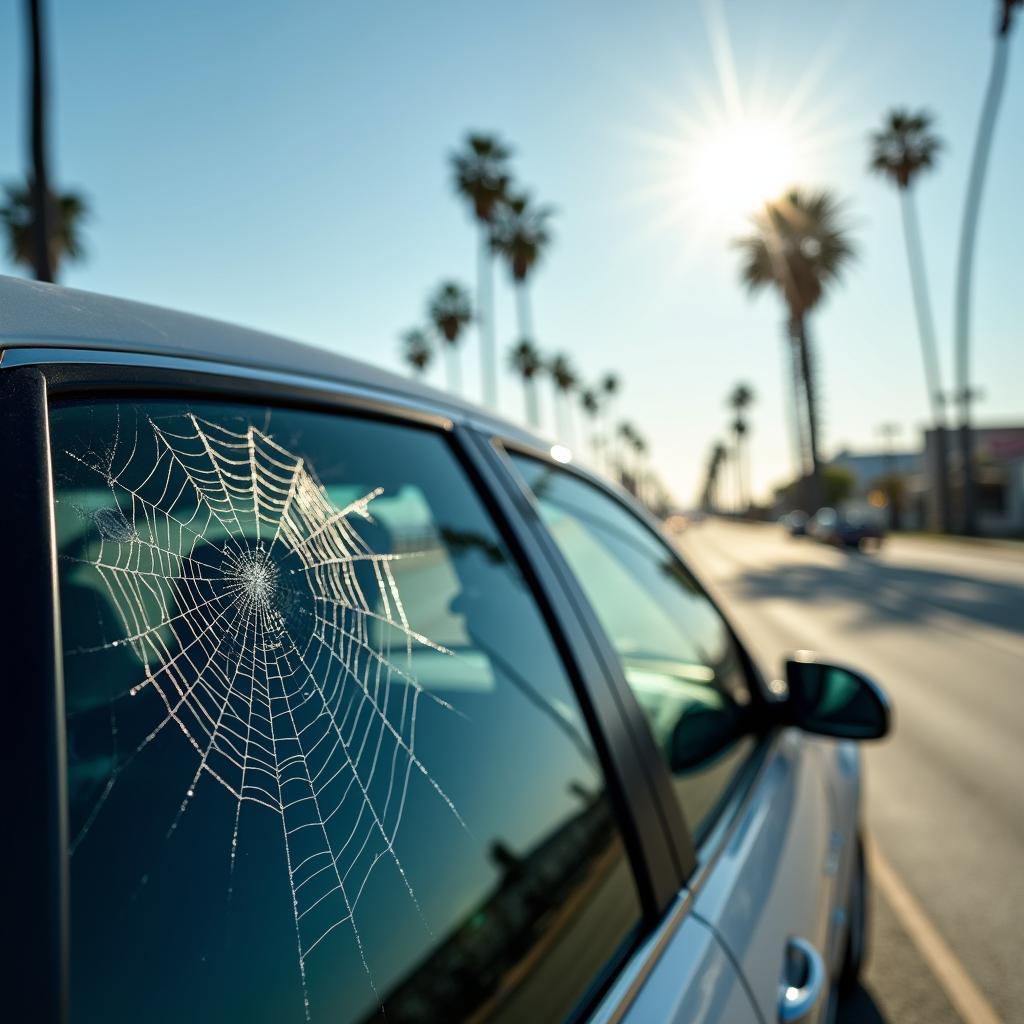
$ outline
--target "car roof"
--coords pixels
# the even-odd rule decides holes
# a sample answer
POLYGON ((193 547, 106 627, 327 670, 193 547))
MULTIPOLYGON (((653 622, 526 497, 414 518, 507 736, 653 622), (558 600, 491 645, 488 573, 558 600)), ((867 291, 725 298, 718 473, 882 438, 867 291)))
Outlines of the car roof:
POLYGON ((486 410, 424 384, 313 345, 208 318, 123 299, 0 275, 0 360, 5 350, 62 348, 185 358, 272 372, 311 377, 378 392, 387 397, 412 403, 458 420, 472 420, 497 432, 544 448, 549 443, 486 410))

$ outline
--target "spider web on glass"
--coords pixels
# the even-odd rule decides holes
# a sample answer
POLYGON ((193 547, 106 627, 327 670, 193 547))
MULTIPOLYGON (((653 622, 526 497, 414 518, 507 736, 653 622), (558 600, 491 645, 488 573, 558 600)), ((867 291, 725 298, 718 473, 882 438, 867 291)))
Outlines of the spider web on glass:
POLYGON ((391 564, 406 555, 375 553, 353 526, 354 517, 372 521, 371 506, 381 487, 338 509, 306 464, 253 425, 241 433, 188 414, 179 433, 148 420, 158 454, 134 487, 123 480, 138 477, 138 434, 125 464, 115 473, 119 437, 115 437, 106 465, 68 451, 71 458, 104 478, 115 504, 90 515, 101 539, 91 565, 98 571, 126 634, 91 651, 129 645, 144 668, 130 695, 156 694, 161 715, 137 747, 117 762, 99 799, 72 844, 72 853, 88 832, 121 773, 166 728, 173 725, 193 748, 197 762, 167 836, 172 835, 204 780, 224 786, 236 800, 230 852, 230 878, 234 876, 242 805, 248 801, 280 816, 306 1018, 310 1018, 306 960, 332 932, 347 926, 372 987, 372 979, 355 913, 374 868, 385 858, 393 864, 421 918, 420 904, 394 847, 414 771, 424 778, 464 828, 459 812, 415 752, 417 705, 423 696, 452 711, 450 705, 422 689, 411 672, 414 646, 451 653, 410 626, 391 564))

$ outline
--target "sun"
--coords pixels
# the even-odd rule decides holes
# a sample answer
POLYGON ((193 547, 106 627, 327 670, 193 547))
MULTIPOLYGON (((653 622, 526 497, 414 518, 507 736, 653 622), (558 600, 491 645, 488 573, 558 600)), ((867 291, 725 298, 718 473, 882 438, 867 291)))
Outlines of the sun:
POLYGON ((779 80, 754 63, 742 80, 734 55, 722 0, 704 0, 703 11, 713 76, 687 72, 669 93, 638 83, 645 105, 654 116, 622 126, 622 140, 630 146, 635 184, 624 193, 625 202, 642 209, 636 245, 645 245, 665 237, 673 240, 669 271, 680 277, 712 247, 723 252, 730 241, 749 231, 751 216, 792 188, 817 183, 830 164, 835 147, 859 130, 845 109, 850 96, 835 87, 829 68, 835 56, 834 48, 827 48, 788 80, 779 80))
POLYGON ((779 196, 796 181, 799 168, 798 146, 784 125, 760 118, 742 118, 734 121, 724 121, 708 128, 706 137, 694 141, 689 148, 686 190, 692 190, 693 198, 711 213, 727 220, 747 217, 769 201, 779 196))

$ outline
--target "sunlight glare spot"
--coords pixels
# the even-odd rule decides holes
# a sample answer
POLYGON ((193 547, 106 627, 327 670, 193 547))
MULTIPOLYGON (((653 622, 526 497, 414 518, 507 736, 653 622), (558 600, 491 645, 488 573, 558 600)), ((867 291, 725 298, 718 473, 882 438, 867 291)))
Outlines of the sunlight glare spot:
POLYGON ((745 120, 721 125, 698 147, 693 166, 693 184, 695 193, 721 215, 732 217, 749 215, 767 201, 775 198, 794 182, 797 173, 795 149, 790 139, 780 126, 765 120, 745 120))

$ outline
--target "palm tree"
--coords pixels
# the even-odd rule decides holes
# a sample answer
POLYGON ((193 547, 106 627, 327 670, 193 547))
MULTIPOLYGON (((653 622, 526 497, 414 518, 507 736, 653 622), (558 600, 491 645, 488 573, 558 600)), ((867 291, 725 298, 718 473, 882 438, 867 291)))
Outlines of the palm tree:
POLYGON ((527 283, 551 239, 547 224, 554 211, 551 207, 539 207, 532 204, 526 193, 508 197, 498 205, 493 222, 491 237, 491 251, 506 261, 515 288, 520 337, 525 339, 534 337, 527 283))
POLYGON ((589 437, 589 444, 591 451, 591 456, 596 467, 598 459, 598 444, 597 429, 598 421, 601 410, 601 405, 596 388, 592 387, 587 387, 582 389, 579 396, 581 409, 590 422, 589 437))
POLYGON ((646 501, 646 483, 645 458, 648 451, 648 443, 644 437, 635 432, 631 444, 634 455, 634 462, 633 475, 635 496, 642 501, 646 501))
POLYGON ((616 428, 616 436, 620 444, 620 455, 617 466, 613 466, 613 470, 617 469, 617 475, 620 481, 624 483, 630 478, 630 472, 628 460, 628 452, 634 448, 635 442, 639 435, 631 423, 627 421, 621 421, 616 428))
POLYGON ((889 112, 883 129, 872 134, 870 169, 885 176, 896 185, 899 192, 905 242, 926 381, 936 439, 938 511, 941 528, 948 533, 951 526, 950 518, 945 403, 937 345, 917 215, 911 187, 919 174, 932 168, 943 143, 931 130, 933 118, 925 111, 912 113, 904 109, 896 109, 889 112))
POLYGON ((47 282, 54 281, 55 269, 51 261, 51 238, 54 233, 52 199, 48 178, 46 146, 47 136, 47 86, 44 51, 41 0, 28 0, 31 54, 31 140, 32 172, 28 179, 30 202, 31 263, 37 280, 47 282))
POLYGON ((511 178, 507 167, 511 152, 496 136, 471 133, 466 137, 464 148, 450 156, 455 192, 467 201, 478 226, 477 317, 480 334, 482 375, 485 403, 492 408, 497 407, 497 378, 493 295, 491 233, 497 210, 506 196, 511 178))
POLYGON ((522 380, 523 384, 527 421, 531 428, 540 429, 539 403, 536 385, 536 378, 544 369, 544 363, 535 346, 527 338, 523 338, 510 352, 510 365, 522 380))
POLYGON ((449 387, 456 392, 461 392, 461 370, 458 354, 458 346, 465 327, 473 320, 473 312, 468 295, 464 288, 455 281, 447 281, 440 284, 428 303, 428 318, 447 346, 447 363, 449 387))
POLYGON ((818 400, 807 320, 808 316, 820 303, 828 286, 836 282, 845 266, 854 257, 854 247, 841 220, 842 206, 830 191, 807 192, 794 189, 781 199, 767 204, 753 219, 755 232, 733 243, 741 250, 741 280, 752 294, 767 286, 775 287, 783 299, 788 311, 790 334, 796 349, 804 399, 812 473, 812 505, 818 507, 824 498, 818 432, 818 400))
POLYGON ((87 203, 78 193, 50 194, 47 210, 49 217, 47 235, 49 242, 46 258, 47 276, 41 276, 37 250, 39 235, 34 182, 30 179, 23 183, 9 183, 4 186, 5 200, 0 207, 0 220, 6 229, 8 257, 13 263, 34 269, 38 280, 53 281, 63 260, 79 260, 85 255, 81 237, 81 226, 88 214, 87 203))
POLYGON ((719 474, 727 455, 727 448, 722 442, 716 442, 713 446, 709 458, 702 498, 702 505, 707 510, 716 509, 718 504, 717 494, 719 474))
POLYGON ((578 378, 565 354, 557 354, 552 358, 547 367, 553 383, 557 427, 559 435, 569 446, 573 446, 572 408, 569 402, 569 395, 578 386, 578 378))
POLYGON ((752 388, 744 383, 738 383, 729 395, 727 403, 736 415, 732 427, 736 439, 735 445, 737 494, 737 502, 740 508, 749 507, 749 489, 745 484, 745 442, 748 432, 748 425, 744 415, 748 407, 753 403, 755 396, 752 388))
POLYGON ((434 356, 434 349, 428 333, 422 329, 416 328, 405 332, 402 337, 403 356, 415 376, 422 377, 432 361, 434 356))
POLYGON ((971 394, 969 376, 969 361, 970 297, 974 250, 980 210, 982 190, 993 139, 996 120, 1004 91, 1009 55, 1009 41, 1015 7, 1021 6, 1024 0, 998 0, 1000 15, 991 70, 978 128, 968 185, 961 230, 955 304, 956 396, 960 410, 960 459, 962 467, 962 530, 969 534, 976 531, 973 471, 973 444, 970 419, 971 394))
POLYGON ((616 397, 620 393, 622 385, 621 378, 615 372, 605 372, 599 383, 599 391, 601 399, 603 424, 602 429, 602 445, 607 453, 609 462, 608 470, 612 469, 611 465, 613 438, 611 426, 612 412, 616 397))

